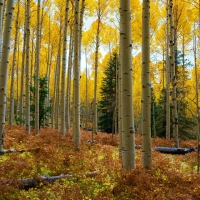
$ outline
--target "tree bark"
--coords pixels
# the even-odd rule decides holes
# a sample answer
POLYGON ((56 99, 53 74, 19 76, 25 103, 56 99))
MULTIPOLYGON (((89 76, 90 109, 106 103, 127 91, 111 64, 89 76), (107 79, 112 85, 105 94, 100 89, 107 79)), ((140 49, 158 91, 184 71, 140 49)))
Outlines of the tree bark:
MULTIPOLYGON (((3 17, 4 11, 4 0, 0 0, 0 61, 1 63, 2 55, 2 49, 3 39, 2 41, 3 35, 2 37, 3 33, 3 19, 4 15, 3 17)), ((0 69, 1 71, 1 67, 0 65, 0 69)))
POLYGON ((38 134, 39 132, 40 127, 39 122, 39 90, 40 74, 40 27, 41 29, 40 24, 40 0, 38 0, 37 13, 37 30, 36 47, 36 77, 35 94, 35 134, 38 134))
POLYGON ((169 54, 169 17, 170 19, 169 12, 169 5, 168 1, 170 0, 166 0, 166 8, 167 14, 166 31, 166 139, 170 139, 170 72, 171 70, 170 71, 169 54))
POLYGON ((66 89, 66 83, 65 85, 66 79, 66 57, 67 41, 67 37, 68 21, 69 5, 69 0, 67 0, 66 4, 65 17, 65 21, 64 34, 63 38, 64 40, 63 47, 62 64, 62 77, 61 100, 61 126, 60 133, 63 135, 67 134, 66 133, 65 118, 66 112, 65 114, 66 108, 65 110, 66 103, 65 99, 66 89))
MULTIPOLYGON (((19 111, 20 125, 24 125, 24 84, 25 78, 24 80, 25 70, 25 60, 26 44, 26 30, 27 22, 25 17, 24 28, 24 31, 23 46, 22 58, 21 73, 21 91, 20 96, 19 111)), ((25 15, 26 17, 26 1, 25 3, 25 15)))
POLYGON ((120 0, 120 21, 121 19, 120 26, 121 24, 120 31, 120 40, 122 40, 120 50, 120 54, 122 57, 121 63, 122 73, 122 169, 126 171, 130 171, 133 168, 135 168, 135 139, 134 126, 133 103, 133 86, 132 81, 133 83, 132 76, 132 57, 131 53, 132 53, 131 30, 131 19, 130 4, 130 0, 120 0))
POLYGON ((176 78, 175 61, 175 46, 174 31, 173 14, 173 0, 170 0, 170 5, 169 3, 170 11, 170 56, 171 74, 172 92, 172 105, 173 103, 172 109, 173 127, 173 134, 175 147, 177 148, 179 147, 178 130, 178 123, 177 106, 176 88, 176 78))
POLYGON ((74 148, 77 150, 80 144, 80 76, 79 53, 80 53, 79 48, 79 36, 80 32, 79 27, 80 20, 79 19, 79 0, 75 0, 75 12, 74 31, 74 96, 73 94, 74 100, 74 121, 73 130, 74 148))
POLYGON ((150 71, 150 0, 143 0, 142 24, 142 159, 143 167, 150 169, 151 169, 152 158, 151 147, 151 92, 150 71))
POLYGON ((4 149, 4 137, 5 125, 6 105, 6 98, 8 79, 8 69, 10 50, 10 42, 12 27, 12 22, 14 6, 14 0, 9 0, 7 3, 6 15, 6 19, 4 28, 3 41, 3 47, 1 64, 0 83, 0 89, 1 87, 0 94, 0 151, 3 151, 4 149))
POLYGON ((26 36, 26 120, 25 125, 26 123, 26 132, 29 133, 30 133, 30 0, 27 0, 27 7, 26 11, 27 15, 26 14, 27 19, 26 36))
POLYGON ((13 58, 11 72, 11 80, 10 97, 10 108, 9 121, 9 125, 11 125, 12 127, 14 120, 14 80, 15 80, 14 78, 16 62, 16 58, 17 46, 18 41, 19 25, 19 20, 20 4, 20 0, 18 2, 18 6, 16 19, 15 30, 16 30, 15 32, 14 47, 13 54, 13 58))
POLYGON ((97 20, 97 26, 96 39, 95 56, 95 70, 94 87, 94 100, 93 104, 94 108, 93 107, 94 111, 93 125, 92 136, 92 140, 93 142, 93 138, 94 134, 97 134, 98 130, 98 123, 97 106, 97 92, 98 84, 97 86, 98 74, 98 60, 99 46, 99 42, 100 28, 101 16, 100 11, 100 7, 98 7, 97 14, 98 19, 97 20))
POLYGON ((71 81, 72 65, 72 60, 73 52, 74 44, 73 46, 74 40, 73 35, 74 35, 73 33, 74 31, 72 27, 70 29, 70 40, 69 51, 68 68, 67 85, 67 91, 66 108, 66 130, 69 131, 70 129, 70 120, 71 116, 70 107, 71 91, 71 81))

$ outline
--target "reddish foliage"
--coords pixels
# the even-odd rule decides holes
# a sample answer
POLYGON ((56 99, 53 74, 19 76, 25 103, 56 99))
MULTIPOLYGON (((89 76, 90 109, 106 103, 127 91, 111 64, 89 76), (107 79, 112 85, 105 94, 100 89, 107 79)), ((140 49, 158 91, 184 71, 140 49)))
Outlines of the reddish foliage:
MULTIPOLYGON (((141 148, 137 149, 136 163, 137 167, 130 172, 121 173, 121 161, 118 155, 118 135, 114 135, 102 133, 95 134, 93 144, 91 141, 92 133, 81 130, 81 144, 78 151, 74 151, 71 132, 67 133, 66 137, 62 136, 58 130, 47 128, 41 129, 39 134, 35 136, 33 129, 29 135, 25 133, 25 128, 21 126, 7 126, 5 137, 5 149, 13 148, 17 151, 2 156, 0 162, 0 181, 11 180, 11 185, 0 184, 0 199, 34 199, 28 195, 36 195, 35 199, 53 199, 59 196, 59 199, 86 199, 117 199, 159 199, 157 200, 168 199, 175 200, 190 199, 195 200, 200 198, 200 177, 196 174, 197 156, 197 152, 193 152, 185 155, 168 155, 162 154, 156 151, 152 151, 153 163, 151 171, 141 168, 141 148), (99 169, 100 173, 95 177, 79 178, 72 180, 61 180, 51 184, 43 185, 39 185, 37 190, 31 189, 26 192, 19 192, 20 187, 19 179, 28 178, 38 178, 46 173, 51 176, 70 173, 74 175, 82 175, 99 169)), ((156 146, 160 146, 173 147, 173 140, 167 140, 160 138, 156 138, 152 140, 152 149, 156 146)), ((197 146, 197 141, 180 141, 180 147, 193 147, 197 146)), ((141 136, 137 134, 135 140, 138 148, 142 143, 141 136)))

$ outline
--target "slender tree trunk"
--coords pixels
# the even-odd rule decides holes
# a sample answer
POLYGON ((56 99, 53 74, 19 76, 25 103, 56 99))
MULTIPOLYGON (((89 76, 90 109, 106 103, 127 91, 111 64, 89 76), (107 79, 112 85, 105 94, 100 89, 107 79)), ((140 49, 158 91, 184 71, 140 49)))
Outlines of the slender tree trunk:
POLYGON ((166 8, 167 14, 166 31, 166 139, 170 139, 170 74, 171 72, 169 62, 169 16, 170 18, 169 13, 169 5, 168 1, 170 0, 166 0, 166 8))
POLYGON ((182 63, 183 61, 182 70, 182 79, 183 77, 182 84, 182 93, 183 101, 185 101, 185 90, 184 92, 185 88, 185 50, 184 46, 185 42, 185 38, 183 34, 183 38, 182 45, 183 52, 182 63))
POLYGON ((156 138, 156 126, 155 122, 156 124, 155 119, 155 99, 153 99, 152 102, 152 109, 153 123, 153 137, 156 138))
POLYGON ((60 131, 62 135, 66 135, 65 116, 66 112, 65 114, 66 108, 65 110, 66 103, 65 99, 66 89, 66 83, 65 85, 66 79, 66 57, 67 41, 67 36, 68 20, 69 4, 69 0, 67 0, 66 5, 65 16, 65 20, 64 35, 63 37, 64 41, 63 46, 62 69, 62 81, 61 104, 61 129, 60 131))
POLYGON ((27 16, 26 15, 27 19, 26 36, 26 124, 26 132, 29 133, 30 133, 30 0, 27 0, 27 10, 26 8, 27 16))
POLYGON ((80 78, 79 59, 79 37, 79 22, 80 24, 79 15, 79 0, 75 0, 75 11, 74 32, 74 72, 74 96, 73 94, 74 100, 74 125, 73 130, 74 148, 76 149, 79 147, 80 143, 80 78))
POLYGON ((86 63, 86 115, 85 128, 87 132, 88 130, 88 73, 87 58, 87 53, 85 50, 85 54, 86 60, 85 59, 86 63))
MULTIPOLYGON (((197 154, 198 158, 197 156, 198 165, 197 170, 199 175, 200 171, 200 120, 199 105, 199 98, 198 100, 199 90, 198 92, 199 88, 198 85, 199 85, 198 81, 197 82, 196 80, 196 85, 197 83, 196 88, 197 86, 196 90, 197 94, 196 93, 197 97, 197 101, 196 99, 197 103, 197 110, 198 114, 197 112, 198 116, 197 115, 198 119, 198 129, 197 133, 198 135, 197 134, 198 149, 198 156, 197 154)), ((199 1, 199 14, 198 12, 199 16, 198 22, 199 24, 199 33, 200 31, 200 0, 199 1)), ((196 76, 197 80, 198 80, 198 76, 197 78, 196 76)), ((197 68, 196 69, 197 71, 197 68)), ((197 76, 197 73, 196 74, 197 76)))
MULTIPOLYGON (((33 85, 34 84, 33 81, 33 74, 35 73, 34 66, 34 51, 35 53, 34 48, 34 37, 31 38, 32 45, 30 46, 32 46, 31 49, 31 73, 30 71, 31 80, 30 84, 33 85)), ((33 34, 34 36, 34 33, 33 34)))
MULTIPOLYGON (((118 125, 119 141, 119 157, 121 157, 122 153, 122 67, 123 59, 121 50, 122 50, 123 45, 123 41, 120 37, 120 45, 119 54, 120 58, 119 67, 118 84, 118 92, 119 90, 118 95, 118 125)), ((123 24, 122 23, 122 19, 120 19, 120 26, 121 28, 123 24)))
POLYGON ((173 0, 170 0, 170 5, 169 3, 170 11, 170 57, 171 73, 172 91, 172 102, 173 106, 172 109, 173 127, 173 134, 175 146, 176 147, 178 148, 179 147, 178 130, 178 123, 177 106, 176 88, 176 78, 175 61, 175 48, 174 31, 173 14, 173 0))
POLYGON ((67 86, 67 91, 66 108, 66 130, 69 131, 70 129, 70 107, 71 91, 71 80, 72 64, 73 48, 73 30, 71 27, 70 32, 70 41, 69 50, 70 48, 69 53, 68 65, 68 69, 67 86))
POLYGON ((94 104, 93 102, 94 110, 93 126, 92 135, 92 140, 93 142, 93 138, 94 134, 97 134, 98 130, 98 123, 97 106, 97 91, 98 85, 97 87, 98 79, 98 59, 99 47, 99 43, 100 27, 100 20, 101 22, 100 14, 98 14, 97 31, 96 35, 96 39, 95 56, 95 70, 94 87, 94 104))
MULTIPOLYGON (((24 84, 25 78, 24 80, 25 72, 25 60, 26 44, 26 33, 27 19, 25 18, 24 27, 24 31, 23 46, 22 58, 21 73, 21 86, 20 101, 19 111, 20 117, 20 125, 24 125, 24 84)), ((26 17, 26 1, 25 3, 25 15, 26 17)))
POLYGON ((10 97, 10 108, 9 121, 9 125, 11 125, 12 127, 14 120, 14 78, 16 62, 16 58, 17 46, 18 41, 19 25, 19 21, 18 23, 19 18, 20 6, 20 1, 18 1, 18 7, 16 19, 15 30, 16 30, 15 35, 14 45, 13 58, 11 72, 11 80, 10 97))
MULTIPOLYGON (((3 27, 3 20, 4 16, 3 18, 4 10, 4 0, 0 0, 0 61, 1 63, 2 55, 2 47, 3 41, 2 41, 3 27)), ((1 65, 0 68, 1 70, 1 65)))
MULTIPOLYGON (((196 52, 197 54, 196 47, 196 34, 194 37, 193 43, 194 57, 195 73, 196 89, 196 111, 197 125, 196 132, 197 130, 197 135, 198 145, 199 143, 199 137, 200 126, 199 107, 199 89, 198 84, 199 86, 198 79, 198 74, 197 61, 197 57, 196 52)), ((199 154, 200 152, 198 147, 198 152, 197 159, 198 163, 197 168, 197 172, 199 175, 200 169, 200 154, 199 154)))
MULTIPOLYGON (((17 96, 16 103, 16 116, 17 122, 18 124, 19 112, 19 60, 20 56, 19 54, 20 50, 19 52, 20 48, 20 43, 18 42, 17 51, 17 55, 18 53, 17 58, 17 67, 16 82, 17 80, 16 89, 16 98, 17 96)), ((20 32, 18 35, 18 40, 19 42, 20 36, 20 32)))
POLYGON ((54 78, 54 90, 52 102, 51 118, 51 122, 52 128, 58 128, 58 124, 56 120, 57 118, 57 114, 58 108, 56 108, 56 104, 58 105, 59 105, 59 100, 58 100, 59 96, 59 84, 60 68, 59 70, 60 66, 60 60, 61 44, 61 24, 60 27, 60 37, 58 47, 57 55, 56 66, 54 78), (58 102, 58 104, 57 103, 58 102))
POLYGON ((121 19, 120 26, 121 24, 120 31, 120 40, 122 40, 120 48, 120 54, 122 57, 121 63, 122 77, 122 113, 122 169, 128 171, 129 171, 133 168, 135 168, 135 139, 134 126, 133 103, 133 95, 132 72, 132 57, 131 53, 132 53, 131 30, 131 19, 130 4, 130 0, 120 0, 120 21, 121 19))
MULTIPOLYGON (((50 71, 52 57, 51 48, 51 17, 49 14, 49 19, 48 23, 49 23, 48 29, 49 27, 48 34, 48 50, 47 65, 46 75, 47 79, 47 85, 48 93, 46 99, 46 103, 47 107, 50 107, 50 73, 51 69, 50 71)), ((45 125, 49 126, 50 112, 48 112, 46 117, 45 124, 45 125)), ((51 0, 50 2, 50 10, 51 8, 51 0)))
POLYGON ((142 155, 143 167, 150 169, 151 169, 152 158, 151 147, 151 92, 150 71, 150 0, 143 0, 142 27, 142 155))
POLYGON ((40 38, 40 22, 41 24, 40 15, 40 0, 38 0, 37 13, 37 30, 36 47, 36 77, 35 94, 35 134, 38 134, 39 132, 40 127, 39 116, 39 90, 40 74, 40 38))
POLYGON ((4 149, 4 137, 5 125, 6 105, 6 95, 7 91, 8 75, 8 69, 10 50, 10 42, 12 27, 12 22, 14 6, 14 0, 9 0, 9 2, 7 2, 6 16, 5 27, 4 25, 3 43, 3 47, 1 64, 0 85, 1 90, 0 91, 0 151, 3 151, 4 149))

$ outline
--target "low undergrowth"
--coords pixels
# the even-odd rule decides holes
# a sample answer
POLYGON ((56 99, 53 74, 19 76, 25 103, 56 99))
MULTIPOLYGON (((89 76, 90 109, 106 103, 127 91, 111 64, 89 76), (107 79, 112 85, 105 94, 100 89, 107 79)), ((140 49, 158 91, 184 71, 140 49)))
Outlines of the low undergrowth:
MULTIPOLYGON (((162 154, 151 149, 153 158, 152 170, 143 169, 141 165, 141 149, 136 149, 136 168, 129 172, 121 172, 121 162, 118 151, 118 136, 114 136, 103 133, 99 133, 95 138, 94 144, 91 144, 91 132, 81 131, 81 144, 79 150, 74 151, 71 132, 68 132, 66 137, 61 136, 58 130, 47 128, 41 129, 39 134, 35 137, 33 133, 26 135, 24 127, 18 126, 7 126, 5 137, 5 149, 15 148, 15 152, 5 154, 0 157, 0 183, 10 180, 9 184, 0 184, 0 200, 25 199, 38 200, 42 199, 47 200, 61 200, 72 199, 76 200, 103 199, 117 199, 121 200, 125 199, 144 200, 156 199, 160 200, 164 199, 179 200, 185 199, 190 200, 196 200, 200 199, 200 176, 196 174, 197 164, 197 152, 193 152, 185 155, 176 155, 162 154), (40 179, 42 175, 55 176, 62 174, 70 174, 74 176, 69 179, 61 179, 51 183, 43 182, 35 187, 27 190, 22 190, 19 180, 26 178, 33 178, 40 179), (99 172, 93 177, 86 177, 85 174, 96 171, 99 172)), ((173 140, 168 140, 157 138, 152 140, 152 146, 173 146, 173 140)), ((180 141, 181 147, 193 147, 197 146, 196 141, 180 141)), ((141 137, 136 134, 136 145, 141 146, 141 137)))

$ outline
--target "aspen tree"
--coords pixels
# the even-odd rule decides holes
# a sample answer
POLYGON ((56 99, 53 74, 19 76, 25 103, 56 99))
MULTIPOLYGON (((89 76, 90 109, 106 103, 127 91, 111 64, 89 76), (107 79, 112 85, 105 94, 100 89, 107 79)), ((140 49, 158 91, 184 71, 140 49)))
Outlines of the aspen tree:
POLYGON ((151 92, 150 71, 150 0, 143 0, 142 24, 142 159, 143 167, 150 169, 151 169, 152 156, 151 149, 151 92))
MULTIPOLYGON (((21 84, 20 88, 21 86, 20 96, 19 111, 20 125, 23 125, 24 123, 24 84, 25 78, 24 80, 25 72, 25 60, 26 44, 26 32, 27 20, 25 16, 24 25, 24 29, 23 48, 22 57, 21 74, 21 84)), ((25 2, 25 10, 24 8, 25 15, 26 17, 26 0, 25 2)))
MULTIPOLYGON (((92 142, 93 140, 93 136, 94 132, 96 135, 98 130, 98 124, 97 126, 98 122, 97 109, 97 86, 98 70, 98 61, 99 45, 99 41, 100 29, 101 15, 100 8, 98 8, 97 13, 97 26, 96 39, 95 56, 95 75, 94 82, 95 80, 94 87, 94 105, 93 103, 94 109, 94 114, 93 123, 92 138, 92 142)), ((98 5, 100 4, 98 0, 98 5)))
POLYGON ((26 14, 27 19, 26 36, 26 122, 25 120, 26 128, 26 132, 29 133, 30 133, 30 0, 27 0, 27 2, 26 7, 27 5, 26 14))
POLYGON ((66 79, 66 58, 67 42, 67 37, 68 21, 69 5, 69 0, 66 1, 65 16, 65 21, 64 34, 63 38, 64 40, 63 47, 62 64, 62 79, 61 102, 61 127, 60 131, 62 135, 65 135, 66 131, 65 120, 65 114, 66 109, 65 108, 66 104, 65 100, 66 88, 66 83, 65 85, 66 79))
POLYGON ((198 149, 197 161, 198 161, 197 168, 197 172, 199 175, 200 169, 200 157, 199 152, 200 154, 199 147, 200 147, 199 144, 200 139, 199 138, 200 127, 199 114, 199 89, 198 84, 199 86, 198 75, 197 59, 196 40, 196 34, 193 38, 193 43, 194 59, 195 75, 195 79, 196 85, 195 83, 196 91, 196 110, 197 126, 197 130, 196 128, 197 133, 198 149))
MULTIPOLYGON (((2 56, 1 58, 2 54, 2 45, 3 41, 2 41, 3 27, 3 17, 4 11, 3 13, 4 5, 4 0, 0 0, 0 63, 1 61, 2 56)), ((0 68, 1 70, 1 65, 0 68)))
POLYGON ((17 45, 18 41, 19 25, 19 21, 20 5, 20 0, 18 0, 17 14, 16 18, 15 27, 15 35, 14 44, 13 57, 11 71, 11 80, 10 97, 10 108, 9 121, 9 125, 13 125, 14 119, 14 78, 16 62, 17 45))
MULTIPOLYGON (((50 91, 50 76, 51 68, 50 70, 52 58, 51 47, 51 17, 49 13, 49 17, 48 24, 49 22, 48 31, 48 51, 47 66, 46 74, 47 80, 47 85, 48 91, 50 91)), ((50 92, 49 92, 48 92, 46 100, 46 103, 47 107, 50 107, 50 92)), ((48 113, 48 115, 46 119, 46 122, 45 122, 48 127, 49 125, 50 113, 48 113)), ((50 7, 49 7, 51 10, 51 0, 50 3, 50 7)))
POLYGON ((66 105, 66 130, 69 131, 70 129, 70 105, 71 89, 71 81, 72 65, 73 49, 74 38, 73 37, 73 32, 74 32, 72 27, 70 27, 70 42, 69 46, 68 65, 67 82, 67 90, 66 94, 67 92, 66 105))
POLYGON ((167 13, 166 20, 166 139, 170 139, 170 71, 169 54, 169 17, 170 19, 169 10, 169 3, 168 1, 170 0, 166 0, 166 9, 167 13))
POLYGON ((73 129, 73 134, 74 144, 74 148, 77 149, 80 143, 80 76, 79 53, 80 53, 79 48, 79 32, 80 34, 79 23, 80 23, 79 16, 80 11, 79 10, 79 0, 75 0, 75 7, 74 34, 74 88, 73 92, 74 92, 73 98, 74 96, 74 117, 73 122, 74 120, 73 129))
MULTIPOLYGON (((199 87, 198 76, 198 72, 197 74, 198 70, 197 65, 196 66, 195 64, 195 70, 196 72, 195 71, 196 79, 196 96, 197 112, 198 128, 197 135, 198 133, 197 137, 198 147, 198 159, 197 172, 199 175, 200 171, 200 120, 199 105, 199 87)), ((199 3, 198 12, 198 22, 199 34, 200 32, 200 0, 197 2, 199 3)), ((196 49, 196 42, 195 43, 195 51, 196 49)), ((196 64, 196 58, 195 56, 195 63, 196 64)), ((195 36, 195 41, 196 41, 196 37, 195 36)))
POLYGON ((57 55, 56 62, 56 66, 54 78, 54 91, 53 95, 52 110, 51 112, 52 114, 51 118, 52 128, 54 128, 58 129, 58 115, 59 107, 58 109, 59 105, 59 93, 60 77, 60 61, 61 45, 61 34, 62 30, 61 23, 60 21, 60 27, 59 36, 60 34, 59 41, 57 55))
MULTIPOLYGON (((122 69, 121 65, 123 61, 122 59, 123 59, 121 51, 121 49, 123 45, 122 41, 124 40, 120 39, 119 57, 119 65, 118 82, 118 125, 119 141, 119 156, 121 156, 122 146, 122 69)), ((122 19, 120 19, 120 26, 121 28, 123 24, 122 23, 122 19)))
POLYGON ((122 98, 122 169, 128 171, 129 171, 133 168, 135 168, 135 139, 134 126, 133 103, 133 92, 132 87, 133 89, 132 78, 132 58, 131 51, 132 53, 131 31, 131 19, 130 4, 130 0, 120 0, 120 21, 121 19, 120 26, 121 24, 120 31, 120 40, 122 40, 120 48, 120 54, 122 57, 121 61, 122 77, 122 88, 121 92, 122 98))
POLYGON ((37 29, 36 46, 36 68, 35 73, 36 71, 36 76, 35 93, 35 134, 38 134, 39 132, 40 127, 39 126, 39 90, 40 68, 40 0, 38 0, 37 11, 37 29))
POLYGON ((175 50, 174 31, 173 14, 173 0, 170 0, 169 4, 170 12, 170 48, 170 57, 171 75, 172 93, 172 105, 173 103, 172 109, 173 127, 173 134, 175 146, 176 147, 178 148, 179 147, 178 130, 178 123, 177 106, 176 88, 176 78, 175 61, 175 50))
MULTIPOLYGON (((19 54, 20 50, 19 52, 20 47, 20 43, 18 42, 17 49, 17 61, 16 72, 17 70, 16 79, 16 83, 17 81, 16 88, 16 98, 17 96, 16 103, 16 116, 15 116, 17 120, 19 117, 19 62, 20 54, 19 56, 20 52, 19 54)), ((18 35, 18 40, 19 42, 20 36, 20 32, 18 35)))
POLYGON ((96 39, 95 40, 95 65, 94 90, 94 95, 93 108, 94 112, 93 125, 92 136, 92 140, 93 142, 93 137, 94 133, 97 134, 98 130, 98 120, 97 109, 98 105, 97 101, 97 97, 98 79, 98 68, 99 56, 98 58, 100 43, 100 34, 102 27, 101 22, 102 24, 102 19, 104 14, 106 14, 105 11, 106 13, 107 2, 102 0, 98 0, 97 3, 96 9, 97 19, 96 39))
POLYGON ((2 49, 3 47, 2 54, 1 66, 0 77, 0 89, 1 87, 0 94, 0 151, 3 151, 4 149, 4 137, 5 125, 6 105, 6 98, 8 79, 8 69, 10 50, 10 42, 12 27, 12 22, 14 6, 14 0, 9 0, 7 3, 6 14, 6 18, 4 26, 3 40, 3 44, 2 49))
POLYGON ((85 71, 86 75, 86 111, 85 116, 86 114, 85 123, 85 128, 87 132, 88 130, 88 69, 87 56, 87 52, 85 48, 85 55, 86 69, 85 67, 86 73, 85 71))

